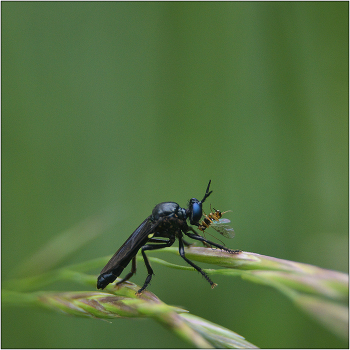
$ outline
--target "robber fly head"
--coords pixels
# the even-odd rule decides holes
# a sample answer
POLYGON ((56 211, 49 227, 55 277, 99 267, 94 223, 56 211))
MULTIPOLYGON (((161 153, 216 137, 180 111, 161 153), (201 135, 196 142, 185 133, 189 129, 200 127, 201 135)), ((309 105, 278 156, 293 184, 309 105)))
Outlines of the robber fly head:
POLYGON ((190 220, 191 225, 197 225, 198 227, 199 222, 202 217, 202 205, 203 203, 206 199, 212 192, 211 190, 209 193, 209 189, 211 181, 212 180, 210 180, 203 198, 200 202, 199 200, 195 198, 191 198, 189 202, 188 211, 188 216, 190 220))

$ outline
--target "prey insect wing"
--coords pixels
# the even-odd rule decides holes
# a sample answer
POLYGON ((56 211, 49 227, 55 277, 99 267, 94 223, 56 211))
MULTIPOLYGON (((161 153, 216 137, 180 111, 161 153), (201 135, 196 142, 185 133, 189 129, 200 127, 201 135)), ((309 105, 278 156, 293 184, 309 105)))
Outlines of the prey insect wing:
POLYGON ((230 220, 225 218, 224 219, 220 219, 216 221, 213 221, 210 227, 211 227, 223 236, 227 238, 234 238, 234 229, 230 227, 227 223, 230 223, 230 220))
POLYGON ((226 218, 222 218, 220 219, 215 221, 212 223, 216 225, 219 224, 224 224, 232 222, 228 219, 226 218))

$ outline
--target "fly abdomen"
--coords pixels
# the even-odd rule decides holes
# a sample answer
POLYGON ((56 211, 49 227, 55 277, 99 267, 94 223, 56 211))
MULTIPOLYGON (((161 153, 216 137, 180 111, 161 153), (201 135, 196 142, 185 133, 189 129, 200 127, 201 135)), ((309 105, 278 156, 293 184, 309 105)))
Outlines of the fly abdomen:
POLYGON ((106 272, 102 274, 98 277, 97 286, 98 289, 103 289, 110 283, 114 282, 120 275, 124 269, 124 267, 120 265, 118 267, 114 269, 110 272, 106 272))

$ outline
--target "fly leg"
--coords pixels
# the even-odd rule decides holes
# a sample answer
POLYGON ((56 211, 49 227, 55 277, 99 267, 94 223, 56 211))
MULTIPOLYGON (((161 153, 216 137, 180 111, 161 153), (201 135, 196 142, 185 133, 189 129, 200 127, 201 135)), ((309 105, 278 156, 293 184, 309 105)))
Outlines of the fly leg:
MULTIPOLYGON (((211 248, 211 246, 206 242, 205 241, 201 241, 201 243, 202 243, 204 247, 211 248)), ((191 227, 189 227, 189 231, 190 229, 193 233, 194 231, 194 234, 198 235, 196 231, 191 227)), ((203 231, 202 229, 202 231, 204 235, 204 231, 206 228, 205 226, 203 231)))
POLYGON ((202 242, 218 248, 228 252, 230 253, 237 254, 241 252, 241 250, 232 250, 227 248, 223 246, 210 241, 199 235, 194 230, 190 228, 194 233, 194 234, 186 232, 186 235, 191 238, 202 242))
POLYGON ((135 273, 136 275, 136 256, 132 258, 132 265, 131 272, 130 272, 120 281, 116 283, 116 285, 120 285, 121 284, 127 280, 129 280, 135 273))
POLYGON ((190 243, 184 240, 183 241, 184 245, 187 247, 194 245, 192 244, 194 243, 190 243))
POLYGON ((174 242, 175 241, 175 237, 173 238, 168 239, 170 240, 164 240, 160 239, 152 238, 148 241, 153 242, 158 242, 162 244, 149 244, 142 247, 141 250, 142 255, 147 269, 148 275, 143 286, 142 287, 136 294, 136 295, 140 295, 146 289, 152 278, 153 273, 154 274, 153 270, 150 265, 149 261, 145 253, 146 250, 153 250, 160 249, 171 246, 174 242))
POLYGON ((213 288, 218 284, 215 284, 203 270, 198 266, 185 257, 184 246, 182 237, 178 237, 179 241, 179 253, 182 258, 190 265, 194 268, 200 273, 202 274, 205 279, 209 282, 212 288, 213 288))

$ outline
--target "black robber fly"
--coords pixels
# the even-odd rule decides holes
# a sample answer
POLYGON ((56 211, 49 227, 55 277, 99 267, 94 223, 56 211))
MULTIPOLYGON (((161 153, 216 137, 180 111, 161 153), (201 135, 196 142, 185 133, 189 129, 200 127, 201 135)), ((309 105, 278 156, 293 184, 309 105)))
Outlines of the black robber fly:
POLYGON ((136 294, 140 294, 146 289, 152 278, 153 272, 148 259, 145 253, 148 250, 154 250, 172 246, 177 238, 179 241, 179 252, 181 257, 190 265, 203 275, 205 279, 209 282, 213 289, 216 285, 202 269, 185 257, 184 245, 190 245, 183 240, 183 234, 191 238, 202 242, 208 245, 219 248, 230 253, 238 253, 242 251, 238 250, 231 250, 223 246, 207 240, 196 232, 192 227, 187 224, 187 218, 192 226, 201 227, 200 221, 202 217, 202 205, 206 199, 213 191, 209 191, 211 181, 209 181, 204 197, 200 202, 195 198, 190 199, 187 209, 180 207, 176 202, 163 202, 155 206, 150 216, 145 219, 113 256, 102 270, 97 280, 97 289, 103 289, 110 283, 114 282, 128 265, 132 261, 131 271, 120 281, 116 284, 121 284, 135 274, 136 270, 136 255, 140 248, 147 269, 148 275, 142 287, 136 294))

